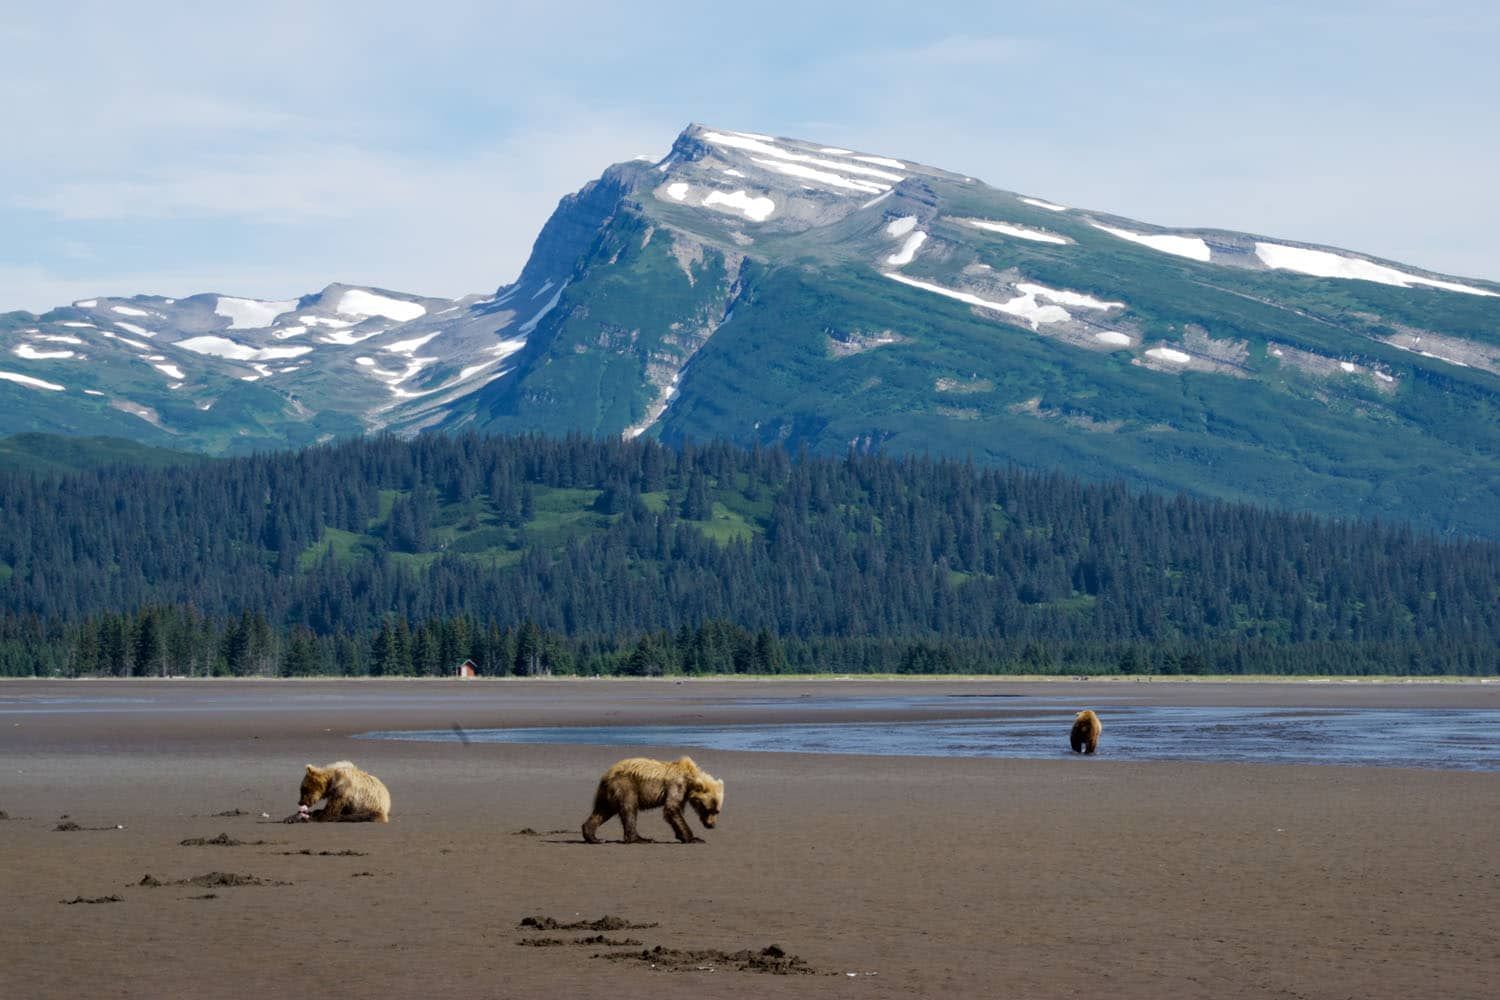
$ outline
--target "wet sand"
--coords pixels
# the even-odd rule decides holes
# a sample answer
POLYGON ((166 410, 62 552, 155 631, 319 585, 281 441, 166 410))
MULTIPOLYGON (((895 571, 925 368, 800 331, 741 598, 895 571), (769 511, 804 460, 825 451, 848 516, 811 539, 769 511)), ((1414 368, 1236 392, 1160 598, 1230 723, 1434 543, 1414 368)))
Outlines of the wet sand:
POLYGON ((650 724, 829 719, 815 702, 832 694, 876 699, 839 718, 942 718, 984 714, 969 705, 882 709, 880 698, 973 693, 1062 696, 1106 713, 1111 697, 1163 704, 1500 708, 1500 685, 1020 684, 1012 682, 434 682, 4 682, 0 695, 0 863, 0 994, 7 997, 337 995, 493 997, 654 996, 1065 997, 1483 997, 1500 974, 1500 774, 1374 768, 1118 762, 1101 756, 1033 761, 692 752, 729 786, 724 816, 704 845, 677 846, 659 813, 642 814, 642 830, 661 844, 584 846, 578 834, 598 773, 624 754, 614 747, 352 741, 353 732, 448 726, 650 724), (287 825, 264 819, 292 812, 302 764, 348 757, 382 777, 394 795, 390 825, 287 825), (609 915, 654 928, 520 928, 528 915, 576 923, 609 915), (759 954, 771 943, 806 963, 784 976, 753 969, 791 963, 759 954), (215 873, 254 877, 265 884, 205 885, 185 881, 215 873), (655 963, 594 956, 661 947, 655 963), (223 833, 240 845, 181 845, 223 833))

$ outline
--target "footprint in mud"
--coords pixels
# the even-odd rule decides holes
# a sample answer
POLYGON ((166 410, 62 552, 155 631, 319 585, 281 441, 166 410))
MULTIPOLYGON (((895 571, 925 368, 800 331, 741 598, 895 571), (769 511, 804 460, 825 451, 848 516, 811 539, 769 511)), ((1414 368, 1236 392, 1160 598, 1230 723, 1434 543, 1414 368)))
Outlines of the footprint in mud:
POLYGON ((672 972, 713 972, 719 969, 780 975, 823 975, 798 956, 789 954, 773 943, 757 952, 748 949, 730 953, 717 949, 682 950, 658 946, 638 952, 622 953, 601 953, 592 957, 616 961, 638 962, 656 970, 672 972))

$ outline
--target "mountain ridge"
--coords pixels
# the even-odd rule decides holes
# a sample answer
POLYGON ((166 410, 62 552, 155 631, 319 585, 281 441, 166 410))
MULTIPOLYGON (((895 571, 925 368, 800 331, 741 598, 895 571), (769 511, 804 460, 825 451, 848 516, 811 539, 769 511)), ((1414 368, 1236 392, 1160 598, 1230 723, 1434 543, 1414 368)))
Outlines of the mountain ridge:
POLYGON ((0 392, 22 401, 0 429, 93 432, 125 415, 136 439, 226 454, 381 430, 569 431, 796 445, 960 454, 1214 496, 1334 514, 1404 518, 1437 530, 1496 533, 1485 507, 1500 502, 1500 283, 1452 276, 1337 248, 1209 228, 1163 227, 992 187, 915 161, 693 123, 660 162, 619 162, 558 204, 516 282, 456 301, 338 284, 297 300, 295 309, 268 317, 254 300, 185 314, 170 343, 137 337, 99 309, 160 310, 163 300, 91 300, 35 317, 0 315, 0 374, 0 392), (61 381, 74 346, 78 322, 90 323, 130 376, 84 388, 61 381), (172 395, 192 392, 190 371, 202 382, 196 414, 172 395))

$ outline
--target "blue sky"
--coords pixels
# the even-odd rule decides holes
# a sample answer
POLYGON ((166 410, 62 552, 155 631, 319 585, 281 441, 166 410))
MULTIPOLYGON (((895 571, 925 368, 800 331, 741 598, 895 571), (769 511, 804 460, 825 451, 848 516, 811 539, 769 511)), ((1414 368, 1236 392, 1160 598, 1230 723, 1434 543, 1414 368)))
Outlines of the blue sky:
POLYGON ((178 3, 8 0, 0 15, 0 299, 0 309, 39 309, 98 294, 221 292, 284 298, 339 280, 444 296, 487 290, 513 278, 555 201, 620 159, 663 153, 688 121, 817 140, 942 166, 1012 190, 1164 224, 1214 226, 1341 246, 1460 275, 1500 279, 1500 127, 1500 5, 1395 3, 1246 4, 1162 3, 775 3, 700 5, 451 2, 214 4, 195 12, 178 3))

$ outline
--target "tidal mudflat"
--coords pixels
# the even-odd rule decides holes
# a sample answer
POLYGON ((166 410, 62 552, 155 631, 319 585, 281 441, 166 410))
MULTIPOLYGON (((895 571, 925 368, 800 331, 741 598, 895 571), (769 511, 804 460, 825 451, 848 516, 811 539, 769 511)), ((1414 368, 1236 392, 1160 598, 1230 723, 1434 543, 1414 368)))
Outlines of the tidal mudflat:
POLYGON ((863 997, 934 996, 1486 996, 1493 984, 1500 905, 1500 772, 1358 760, 1362 725, 1381 733, 1387 717, 1446 722, 1428 737, 1470 754, 1466 726, 1493 734, 1500 686, 982 682, 15 682, 0 684, 0 881, 0 994, 22 997, 376 993, 383 996, 825 996, 834 989, 863 997), (642 814, 641 830, 660 844, 584 846, 578 833, 598 774, 618 756, 692 756, 727 783, 726 810, 705 844, 678 846, 658 814, 642 814), (387 782, 394 801, 389 825, 285 825, 303 765, 349 757, 387 782), (1163 740, 1215 740, 1215 726, 1288 726, 1336 765, 1147 759, 1131 730, 1139 725, 1163 740), (863 735, 839 748, 716 749, 698 732, 835 726, 863 735), (476 732, 523 729, 638 729, 627 744, 485 742, 476 732), (1102 753, 1088 760, 1063 752, 1068 714, 1088 706, 1107 720, 1102 753), (896 740, 923 726, 958 743, 952 754, 876 754, 881 730, 896 740), (1053 744, 1040 758, 963 755, 963 743, 1037 738, 1053 744), (355 739, 356 733, 445 730, 444 742, 355 739))

